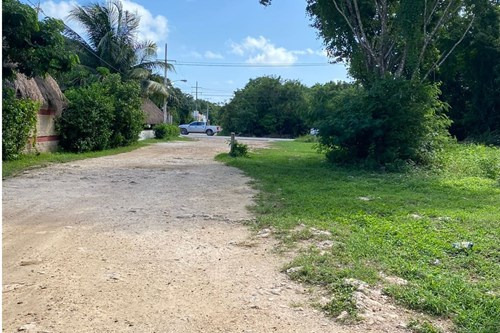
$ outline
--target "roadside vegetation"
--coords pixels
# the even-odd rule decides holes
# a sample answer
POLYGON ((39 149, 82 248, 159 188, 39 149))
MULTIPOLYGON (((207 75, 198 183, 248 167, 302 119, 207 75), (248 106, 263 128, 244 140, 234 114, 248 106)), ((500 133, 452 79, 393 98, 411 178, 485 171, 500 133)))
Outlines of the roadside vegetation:
MULTIPOLYGON (((164 69, 173 70, 173 66, 157 60, 157 45, 151 41, 137 39, 140 18, 137 14, 125 11, 120 0, 104 1, 82 6, 75 4, 70 14, 70 18, 81 24, 85 33, 79 35, 60 20, 48 17, 39 20, 36 10, 18 0, 5 0, 1 11, 4 25, 2 35, 3 39, 2 84, 3 114, 2 157, 3 161, 36 159, 40 156, 23 156, 29 143, 33 146, 31 150, 36 152, 36 130, 37 114, 41 105, 28 98, 21 99, 13 83, 20 77, 40 79, 50 76, 56 80, 64 95, 60 104, 65 104, 56 120, 56 126, 61 151, 83 153, 127 146, 136 144, 140 133, 146 124, 145 114, 141 108, 144 100, 149 99, 160 108, 168 98, 170 113, 174 122, 186 122, 192 120, 191 111, 195 105, 193 97, 172 86, 172 82, 167 81, 168 90, 164 83, 164 78, 155 72, 164 69)), ((210 107, 213 122, 219 106, 201 99, 197 106, 203 110, 210 107)))
POLYGON ((272 227, 284 247, 294 247, 309 239, 311 246, 306 248, 284 268, 292 278, 302 282, 322 286, 331 292, 331 301, 323 309, 335 317, 345 310, 355 319, 357 313, 352 294, 355 288, 345 280, 353 277, 373 285, 380 283, 385 284, 385 292, 407 307, 433 315, 452 319, 458 332, 496 332, 500 324, 498 313, 500 306, 500 272, 498 259, 500 239, 500 149, 471 145, 454 145, 446 150, 438 168, 418 168, 402 173, 376 172, 355 167, 342 167, 333 165, 314 149, 315 143, 285 142, 276 144, 270 149, 262 149, 251 153, 249 158, 232 158, 221 155, 219 159, 242 170, 256 181, 256 186, 261 190, 255 210, 258 214, 257 228, 272 227), (390 284, 382 278, 380 272, 407 280, 407 285, 390 284), (325 240, 331 240, 332 248, 322 252, 315 244, 325 240), (318 235, 311 228, 327 232, 318 235))

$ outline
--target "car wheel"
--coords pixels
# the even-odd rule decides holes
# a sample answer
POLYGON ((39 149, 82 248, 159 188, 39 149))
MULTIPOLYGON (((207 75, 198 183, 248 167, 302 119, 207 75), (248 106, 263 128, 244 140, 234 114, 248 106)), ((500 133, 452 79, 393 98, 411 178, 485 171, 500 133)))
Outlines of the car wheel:
POLYGON ((209 136, 213 136, 214 134, 213 130, 209 129, 206 131, 206 134, 209 136))
POLYGON ((181 134, 183 135, 187 135, 190 133, 184 128, 181 129, 181 134))

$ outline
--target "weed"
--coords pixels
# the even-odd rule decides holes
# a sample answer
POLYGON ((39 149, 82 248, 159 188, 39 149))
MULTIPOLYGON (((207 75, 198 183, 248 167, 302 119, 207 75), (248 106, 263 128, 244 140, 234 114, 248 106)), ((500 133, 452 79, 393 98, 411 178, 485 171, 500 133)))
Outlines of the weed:
POLYGON ((430 322, 426 321, 413 320, 408 324, 408 328, 414 333, 441 333, 442 331, 432 325, 430 322))

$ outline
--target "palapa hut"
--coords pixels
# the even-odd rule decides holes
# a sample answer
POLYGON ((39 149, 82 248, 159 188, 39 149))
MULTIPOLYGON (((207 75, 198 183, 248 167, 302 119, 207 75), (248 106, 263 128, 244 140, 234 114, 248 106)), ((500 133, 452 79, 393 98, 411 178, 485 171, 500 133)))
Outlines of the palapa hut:
POLYGON ((156 106, 149 98, 144 98, 142 104, 142 109, 146 116, 145 122, 146 126, 151 128, 153 126, 157 124, 163 123, 163 113, 161 109, 156 106))
MULTIPOLYGON (((37 130, 36 147, 38 151, 53 151, 57 149, 58 141, 58 136, 55 129, 55 118, 61 115, 66 103, 64 95, 61 91, 56 81, 49 75, 45 78, 38 77, 29 79, 23 74, 18 74, 12 85, 18 98, 28 98, 40 102, 41 106, 38 112, 37 119, 37 130)), ((29 144, 27 150, 33 148, 29 144)))

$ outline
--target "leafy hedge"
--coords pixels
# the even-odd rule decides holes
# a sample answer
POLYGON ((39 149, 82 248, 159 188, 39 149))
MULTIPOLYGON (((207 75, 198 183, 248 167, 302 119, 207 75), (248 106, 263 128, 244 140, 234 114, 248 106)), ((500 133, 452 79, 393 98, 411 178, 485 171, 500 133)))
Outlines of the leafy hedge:
POLYGON ((155 138, 160 139, 174 138, 180 135, 180 130, 176 125, 164 124, 157 124, 159 125, 155 125, 154 130, 155 138))
POLYGON ((100 150, 128 145, 137 141, 144 124, 144 114, 141 109, 140 87, 138 83, 132 82, 122 82, 118 74, 113 74, 105 77, 102 81, 94 83, 88 86, 69 90, 65 93, 69 103, 67 108, 57 122, 57 128, 61 136, 60 145, 65 151, 82 152, 100 150))
POLYGON ((14 95, 14 90, 4 88, 2 106, 2 160, 10 160, 18 158, 19 154, 26 148, 30 135, 36 136, 36 129, 37 113, 41 103, 28 99, 17 99, 14 95))

